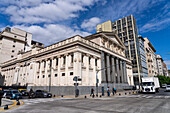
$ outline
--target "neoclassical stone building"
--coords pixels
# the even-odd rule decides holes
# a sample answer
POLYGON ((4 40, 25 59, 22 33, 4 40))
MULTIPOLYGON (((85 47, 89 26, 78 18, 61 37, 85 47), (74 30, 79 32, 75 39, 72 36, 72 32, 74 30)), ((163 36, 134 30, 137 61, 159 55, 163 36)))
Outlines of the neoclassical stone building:
POLYGON ((124 45, 115 33, 102 33, 97 33, 86 37, 82 37, 78 35, 56 43, 44 48, 39 48, 35 47, 35 48, 27 52, 19 54, 18 57, 9 61, 2 63, 1 68, 2 74, 5 78, 4 85, 8 86, 15 85, 26 85, 30 88, 31 86, 34 90, 42 88, 47 90, 50 88, 52 93, 57 94, 74 94, 74 83, 73 79, 76 75, 83 80, 78 81, 79 85, 80 93, 89 93, 91 87, 95 87, 96 83, 96 74, 98 71, 99 87, 103 86, 106 88, 108 86, 112 87, 123 88, 133 84, 132 65, 130 60, 125 57, 125 49, 126 49, 124 45))

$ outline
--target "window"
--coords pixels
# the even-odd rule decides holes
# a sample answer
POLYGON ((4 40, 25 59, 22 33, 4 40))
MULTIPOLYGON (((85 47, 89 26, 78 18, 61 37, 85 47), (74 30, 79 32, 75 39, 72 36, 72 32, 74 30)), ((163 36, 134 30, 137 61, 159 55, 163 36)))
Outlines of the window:
POLYGON ((59 74, 55 74, 55 77, 59 76, 57 75, 59 74))
POLYGON ((82 62, 83 64, 84 55, 82 55, 82 62))
POLYGON ((47 76, 50 77, 50 74, 47 76))
POLYGON ((73 63, 73 57, 75 56, 71 55, 71 63, 73 63))
POLYGON ((89 64, 90 66, 91 58, 91 57, 89 57, 89 64))
POLYGON ((12 46, 15 47, 15 45, 12 46))
POLYGON ((11 59, 12 58, 15 56, 11 55, 11 59))
POLYGON ((95 59, 95 66, 97 66, 97 59, 95 59))
POLYGON ((44 61, 44 69, 46 66, 46 61, 44 61))
POLYGON ((39 76, 36 77, 39 79, 39 76))
POLYGON ((56 58, 56 66, 58 66, 58 58, 56 58))
POLYGON ((73 75, 73 72, 70 72, 70 75, 73 75))
POLYGON ((14 36, 15 39, 17 36, 14 36))
POLYGON ((63 59, 63 64, 67 63, 66 62, 66 56, 64 56, 63 59))
POLYGON ((40 61, 39 63, 39 70, 40 68, 40 61))
POLYGON ((45 75, 43 75, 43 78, 45 78, 45 75))
POLYGON ((65 73, 62 73, 62 76, 65 76, 65 73))
POLYGON ((14 50, 11 51, 14 52, 14 50))
POLYGON ((12 41, 15 43, 16 43, 16 40, 12 41))

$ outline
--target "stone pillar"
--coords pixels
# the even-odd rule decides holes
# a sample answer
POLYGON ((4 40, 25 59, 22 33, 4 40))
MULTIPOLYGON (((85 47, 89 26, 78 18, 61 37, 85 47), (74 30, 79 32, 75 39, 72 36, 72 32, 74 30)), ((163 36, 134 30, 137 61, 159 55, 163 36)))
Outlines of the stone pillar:
POLYGON ((107 82, 110 83, 111 82, 110 69, 110 55, 108 53, 106 57, 107 63, 107 82))
POLYGON ((111 59, 112 63, 112 82, 115 83, 116 83, 115 68, 115 66, 114 57, 112 55, 111 59))
POLYGON ((124 82, 127 83, 127 75, 126 66, 126 62, 125 60, 123 64, 124 74, 124 82))
POLYGON ((105 71, 103 68, 105 68, 105 61, 104 52, 101 52, 101 69, 103 69, 102 72, 102 80, 100 81, 105 82, 106 82, 106 78, 105 71))
POLYGON ((123 64, 122 60, 120 60, 120 64, 121 76, 121 83, 125 82, 124 81, 124 75, 123 68, 123 64))
POLYGON ((117 80, 119 84, 120 82, 120 78, 119 69, 119 65, 118 58, 116 58, 116 63, 117 75, 117 80))

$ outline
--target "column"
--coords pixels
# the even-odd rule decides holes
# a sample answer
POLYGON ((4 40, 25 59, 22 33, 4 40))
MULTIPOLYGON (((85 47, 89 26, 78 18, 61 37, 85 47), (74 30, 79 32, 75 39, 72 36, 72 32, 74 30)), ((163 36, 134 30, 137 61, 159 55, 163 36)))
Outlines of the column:
POLYGON ((119 69, 119 65, 118 58, 116 58, 116 63, 117 75, 117 80, 119 84, 120 82, 120 78, 119 69))
POLYGON ((111 82, 110 71, 110 55, 108 53, 106 57, 107 63, 107 82, 110 83, 111 82))
POLYGON ((112 82, 115 83, 116 83, 115 68, 114 56, 113 58, 113 56, 111 57, 112 63, 112 82))
POLYGON ((102 80, 100 81, 105 82, 106 82, 106 78, 105 71, 103 68, 105 68, 105 63, 104 52, 101 52, 101 69, 103 69, 102 72, 102 80))
POLYGON ((123 64, 124 72, 124 82, 127 83, 127 75, 126 66, 126 62, 125 60, 123 64))
POLYGON ((121 83, 125 82, 123 81, 124 79, 124 75, 123 68, 123 64, 122 60, 120 60, 120 64, 121 76, 121 83))

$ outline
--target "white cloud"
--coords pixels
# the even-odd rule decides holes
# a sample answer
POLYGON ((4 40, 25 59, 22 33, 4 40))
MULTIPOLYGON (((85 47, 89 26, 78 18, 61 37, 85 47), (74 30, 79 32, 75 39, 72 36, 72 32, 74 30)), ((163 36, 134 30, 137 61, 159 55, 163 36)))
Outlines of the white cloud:
MULTIPOLYGON (((18 24, 26 23, 30 24, 41 23, 54 23, 60 21, 66 20, 71 18, 78 17, 78 12, 87 10, 85 7, 93 5, 96 2, 98 2, 98 0, 57 0, 49 2, 51 0, 44 0, 46 1, 41 0, 35 1, 37 0, 30 0, 26 1, 14 0, 15 2, 10 3, 10 2, 11 1, 7 0, 6 5, 9 1, 9 5, 6 7, 4 7, 0 8, 0 11, 2 11, 6 14, 10 16, 10 21, 15 23, 18 24)), ((2 3, 1 4, 2 6, 2 3)))
POLYGON ((170 25, 170 18, 165 18, 167 19, 161 20, 156 22, 156 21, 154 22, 150 22, 145 24, 145 25, 139 30, 143 33, 151 31, 158 31, 165 28, 167 25, 170 25))
POLYGON ((164 61, 167 66, 168 69, 170 69, 170 60, 168 61, 164 61))
POLYGON ((30 26, 20 25, 12 26, 15 27, 16 27, 31 33, 33 34, 33 40, 34 40, 44 43, 45 45, 49 45, 56 42, 60 41, 73 36, 75 35, 86 36, 90 35, 90 33, 78 30, 75 30, 67 26, 56 24, 47 24, 43 26, 43 27, 35 25, 30 26))
POLYGON ((100 18, 96 17, 93 17, 87 20, 83 20, 85 21, 81 24, 81 28, 86 29, 88 31, 92 31, 97 27, 95 26, 101 22, 100 18))

